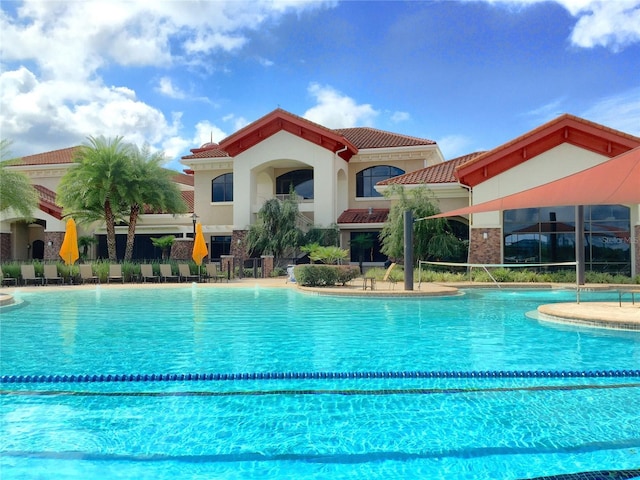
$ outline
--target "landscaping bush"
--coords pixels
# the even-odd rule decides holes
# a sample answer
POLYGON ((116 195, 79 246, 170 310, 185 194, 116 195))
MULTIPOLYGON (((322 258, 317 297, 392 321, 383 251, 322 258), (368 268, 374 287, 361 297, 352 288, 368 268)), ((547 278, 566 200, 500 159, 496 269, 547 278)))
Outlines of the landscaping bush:
POLYGON ((294 275, 299 285, 316 287, 319 286, 332 286, 338 283, 343 285, 360 275, 358 266, 344 265, 330 265, 313 264, 309 265, 299 265, 294 268, 294 275))

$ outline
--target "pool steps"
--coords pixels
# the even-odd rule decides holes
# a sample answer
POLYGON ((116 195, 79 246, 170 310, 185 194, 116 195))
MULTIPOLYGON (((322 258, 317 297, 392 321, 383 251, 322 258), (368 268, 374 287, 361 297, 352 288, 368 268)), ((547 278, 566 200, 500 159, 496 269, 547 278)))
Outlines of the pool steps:
POLYGON ((15 383, 84 383, 107 382, 151 382, 198 381, 274 380, 315 379, 375 379, 408 378, 601 378, 640 377, 640 370, 604 370, 600 371, 401 371, 381 372, 377 371, 361 372, 276 372, 254 373, 234 373, 222 374, 218 373, 198 374, 147 374, 53 375, 4 375, 0 377, 0 384, 15 383))

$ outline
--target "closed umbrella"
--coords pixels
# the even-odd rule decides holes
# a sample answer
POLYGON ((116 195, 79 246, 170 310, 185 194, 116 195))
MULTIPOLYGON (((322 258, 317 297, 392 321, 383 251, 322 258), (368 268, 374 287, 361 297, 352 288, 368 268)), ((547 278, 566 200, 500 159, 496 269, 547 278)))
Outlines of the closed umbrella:
POLYGON ((201 222, 196 224, 196 231, 193 248, 192 255, 194 262, 198 265, 199 275, 200 277, 201 273, 200 269, 202 262, 203 258, 208 255, 208 251, 206 243, 203 235, 201 222))
POLYGON ((75 222, 72 218, 68 218, 66 225, 66 230, 63 242, 60 249, 59 254, 67 266, 70 266, 70 277, 72 278, 71 266, 78 260, 79 256, 77 237, 77 231, 75 222))

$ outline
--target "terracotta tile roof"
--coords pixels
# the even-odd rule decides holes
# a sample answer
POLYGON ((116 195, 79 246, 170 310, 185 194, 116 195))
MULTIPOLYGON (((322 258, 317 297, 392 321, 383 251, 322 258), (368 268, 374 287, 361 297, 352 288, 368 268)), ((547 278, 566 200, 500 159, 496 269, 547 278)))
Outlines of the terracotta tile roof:
POLYGON ((36 165, 59 164, 64 164, 73 163, 74 158, 76 151, 81 147, 77 146, 57 150, 23 157, 22 157, 16 165, 36 165))
POLYGON ((56 204, 56 193, 53 191, 41 185, 33 185, 39 196, 39 206, 40 210, 49 214, 58 219, 62 219, 62 208, 56 204))
POLYGON ((369 209, 350 209, 343 211, 337 220, 337 224, 355 223, 382 223, 386 222, 389 213, 389 209, 372 209, 372 213, 369 213, 369 209))
POLYGON ((343 136, 359 149, 409 146, 432 145, 437 144, 433 140, 418 138, 375 129, 367 127, 355 127, 353 128, 336 129, 333 131, 343 136))
MULTIPOLYGON (((187 213, 192 213, 194 210, 194 191, 186 190, 180 192, 183 200, 187 204, 187 213)), ((152 210, 147 206, 145 204, 144 211, 145 214, 158 214, 169 213, 167 212, 161 212, 154 210, 152 210)))
POLYGON ((173 174, 172 180, 176 183, 177 183, 194 187, 194 177, 195 176, 177 172, 173 174))
POLYGON ((485 152, 481 151, 462 156, 434 165, 418 170, 394 177, 377 183, 377 185, 397 185, 424 184, 449 183, 457 183, 457 179, 455 175, 455 169, 459 166, 472 160, 485 152))
POLYGON ((191 150, 196 152, 190 155, 184 156, 180 158, 184 159, 209 158, 229 157, 229 154, 225 151, 219 148, 211 148, 207 149, 195 149, 191 150))

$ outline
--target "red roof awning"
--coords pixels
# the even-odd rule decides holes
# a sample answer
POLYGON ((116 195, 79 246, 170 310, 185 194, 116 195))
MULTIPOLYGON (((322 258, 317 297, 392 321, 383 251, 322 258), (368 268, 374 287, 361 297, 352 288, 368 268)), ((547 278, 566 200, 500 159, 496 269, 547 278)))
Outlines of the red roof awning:
POLYGON ((534 188, 510 195, 494 200, 436 215, 428 218, 446 217, 493 211, 501 211, 515 209, 554 206, 631 204, 640 204, 640 146, 616 157, 590 168, 534 188))

